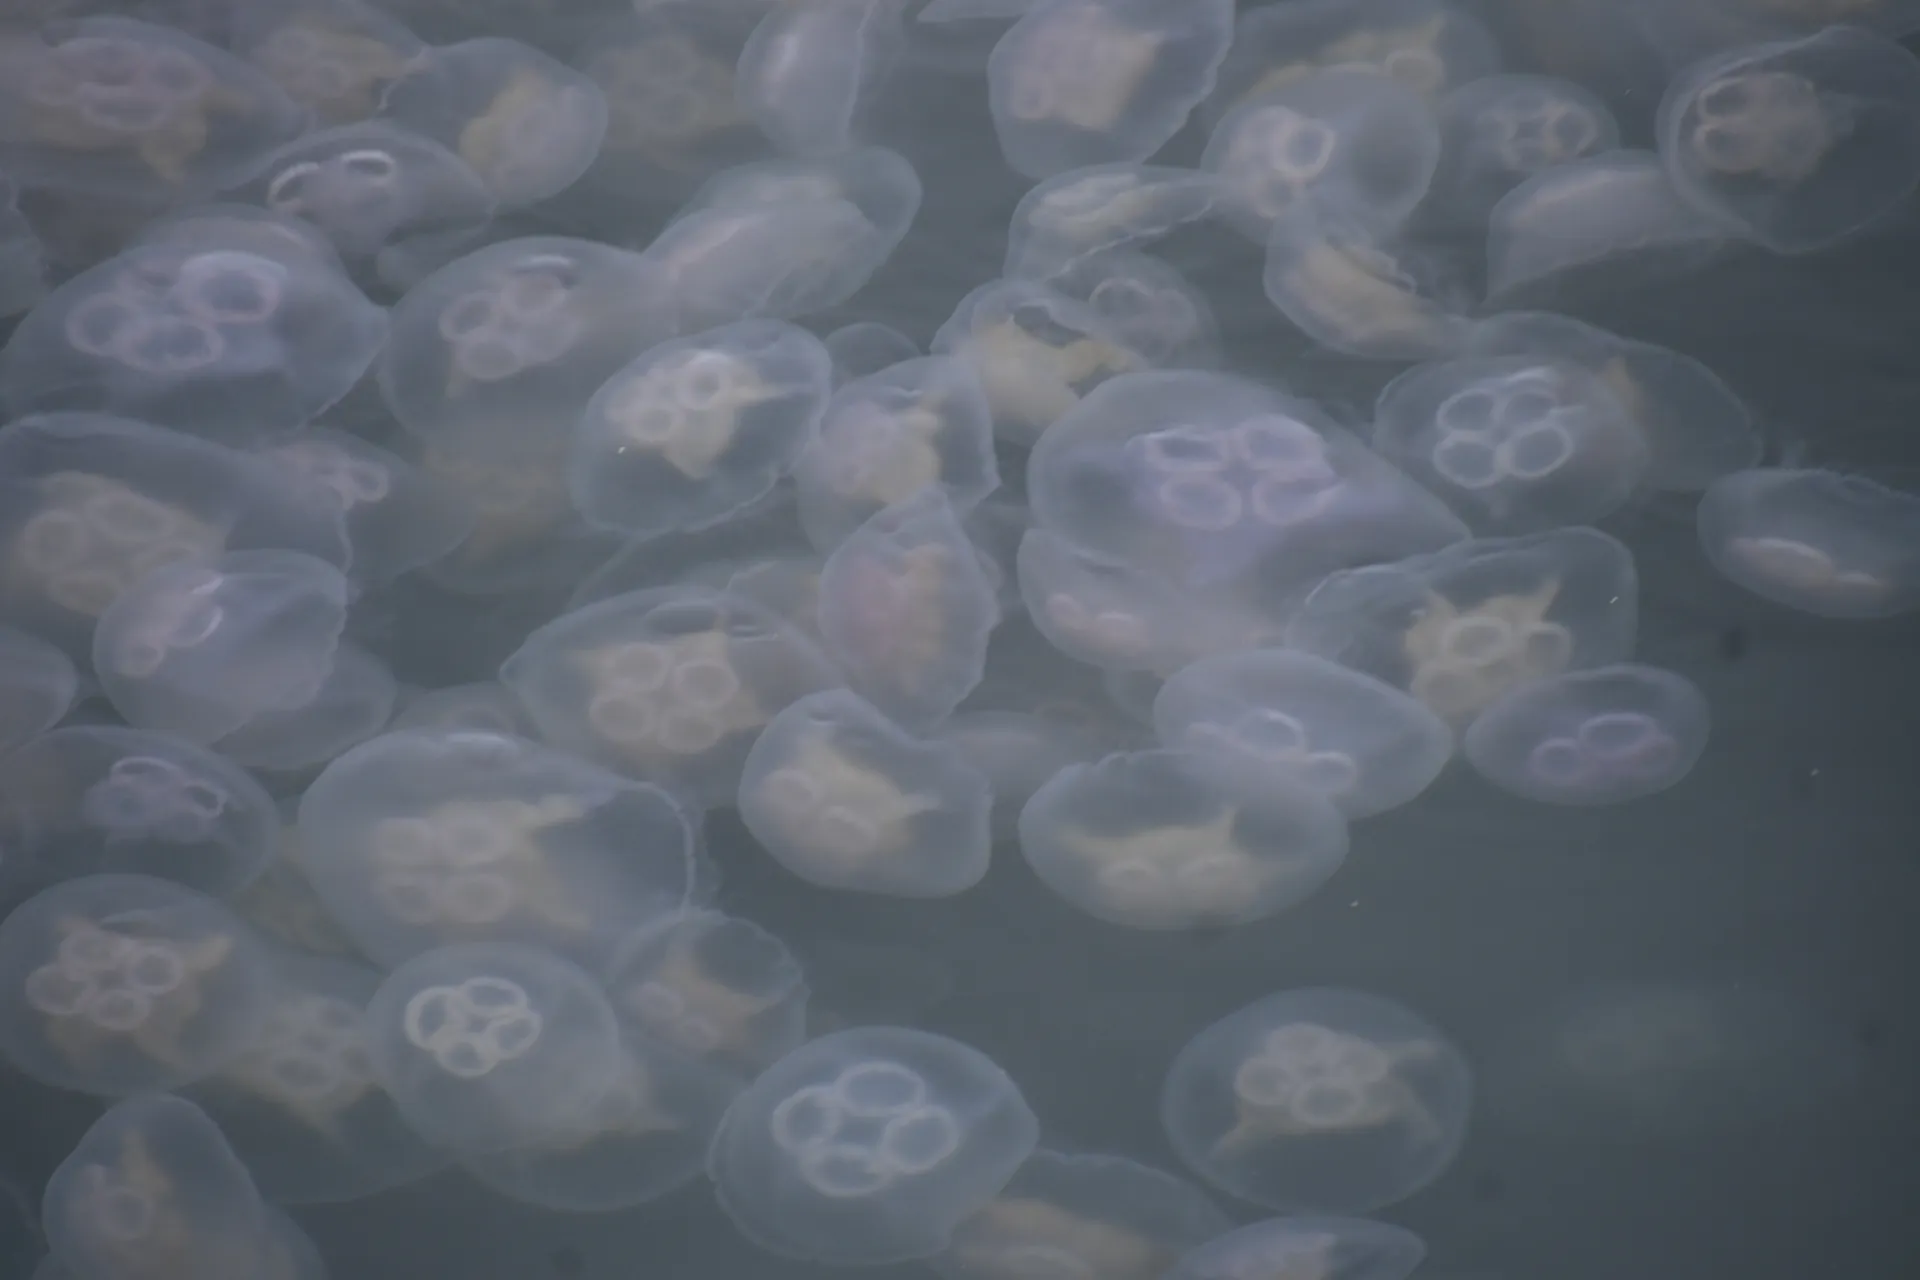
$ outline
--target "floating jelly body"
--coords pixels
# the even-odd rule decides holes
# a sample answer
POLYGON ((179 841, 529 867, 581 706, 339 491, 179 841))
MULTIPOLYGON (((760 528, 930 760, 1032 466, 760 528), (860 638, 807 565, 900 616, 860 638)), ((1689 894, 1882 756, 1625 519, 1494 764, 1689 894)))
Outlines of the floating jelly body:
POLYGON ((781 1256, 846 1265, 883 1263, 930 1257, 943 1250, 957 1225, 993 1199, 1035 1147, 1039 1124, 1015 1085, 985 1054, 943 1036, 899 1027, 866 1027, 812 1040, 772 1066, 733 1102, 715 1137, 707 1164, 723 1209, 749 1240, 781 1256))
POLYGON ((1399 1201, 1441 1175, 1460 1150, 1471 1098, 1471 1073, 1459 1050, 1417 1015, 1390 1000, 1354 991, 1322 988, 1282 992, 1262 998, 1204 1029, 1182 1049, 1167 1074, 1160 1110, 1168 1136, 1189 1166, 1210 1182, 1240 1197, 1283 1212, 1365 1212, 1399 1201))
POLYGON ((1462 744, 1465 756, 1480 774, 1501 788, 1535 800, 1574 805, 1617 803, 1662 791, 1676 784, 1692 767, 1705 748, 1710 716, 1705 698, 1684 676, 1650 667, 1622 664, 1569 673, 1518 690, 1492 705, 1465 734, 1462 744))

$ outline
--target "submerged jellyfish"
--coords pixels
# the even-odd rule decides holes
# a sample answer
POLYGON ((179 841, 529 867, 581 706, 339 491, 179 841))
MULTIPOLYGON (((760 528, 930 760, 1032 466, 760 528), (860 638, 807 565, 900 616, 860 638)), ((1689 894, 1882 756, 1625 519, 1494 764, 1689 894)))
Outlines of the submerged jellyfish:
POLYGON ((1646 436, 1604 379, 1573 363, 1535 356, 1465 358, 1418 366, 1390 382, 1376 403, 1374 446, 1454 508, 1478 533, 1517 533, 1596 522, 1613 513, 1641 486, 1651 461, 1646 436))
POLYGON ((928 1262, 946 1280, 1031 1280, 1036 1277, 1097 1277, 1101 1280, 1158 1280, 1185 1251, 1228 1229, 1228 1218, 1190 1183, 1128 1158, 1102 1155, 1072 1155, 1044 1149, 1035 1151, 990 1204, 958 1225, 948 1248, 928 1262))
POLYGON ((1390 232, 1401 226, 1427 193, 1441 154, 1440 128, 1427 101, 1390 75, 1361 65, 1342 64, 1262 92, 1241 103, 1214 127, 1200 165, 1216 179, 1221 217, 1247 238, 1264 244, 1288 218, 1316 212, 1354 220, 1371 231, 1390 232))
POLYGON ((1038 0, 996 44, 987 62, 989 104, 1003 154, 1014 171, 1036 179, 1098 163, 1145 159, 1176 135, 1194 106, 1209 93, 1233 37, 1232 0, 1194 0, 1173 8, 1148 0, 1038 0))
POLYGON ((1468 342, 1472 355, 1525 355, 1578 365, 1597 376, 1639 430, 1648 454, 1645 482, 1655 489, 1684 492, 1700 491, 1722 476, 1754 465, 1764 444, 1751 411, 1721 378, 1700 362, 1677 351, 1613 334, 1569 317, 1546 312, 1505 311, 1475 323, 1468 342))
POLYGON ((830 390, 831 358, 817 338, 796 327, 777 320, 748 320, 654 347, 614 374, 587 403, 574 429, 567 469, 569 491, 576 508, 589 525, 639 539, 701 528, 725 521, 768 495, 810 444, 830 390))
POLYGON ((1311 654, 1271 649, 1212 656, 1185 666, 1165 682, 1152 702, 1152 720, 1163 744, 1209 755, 1251 789, 1281 775, 1328 796, 1349 818, 1365 817, 1408 802, 1436 778, 1453 753, 1453 736, 1446 723, 1414 697, 1372 677, 1311 654))
POLYGON ((1100 919, 1129 927, 1158 930, 1243 924, 1279 912, 1309 897, 1339 868, 1348 850, 1346 819, 1324 794, 1280 776, 1247 790, 1218 775, 1207 756, 1198 752, 1157 750, 1112 755, 1094 764, 1068 766, 1035 792, 1020 813, 1019 838, 1022 853, 1044 883, 1074 905, 1100 919))
POLYGON ((1458 730, 1508 691, 1573 669, 1623 661, 1631 652, 1637 626, 1637 573, 1627 547, 1597 530, 1575 528, 1508 539, 1472 539, 1436 553, 1333 574, 1313 589, 1287 624, 1287 645, 1326 657, 1404 688, 1458 730))
POLYGON ((1024 196, 1014 212, 1008 234, 1008 248, 1003 274, 1008 278, 1053 282, 1092 256, 1142 246, 1215 212, 1218 186, 1211 175, 1193 170, 1122 162, 1075 169, 1042 182, 1024 196))
POLYGON ((1663 791, 1679 782, 1704 752, 1710 716, 1705 698, 1684 676, 1650 667, 1620 664, 1572 672, 1518 689, 1492 705, 1469 729, 1461 741, 1466 758, 1482 776, 1503 789, 1533 800, 1578 805, 1618 803, 1663 791))
POLYGON ((1818 469, 1755 469, 1731 473, 1713 483, 1702 497, 1696 515, 1699 539, 1711 565, 1727 579, 1771 601, 1814 615, 1836 618, 1879 618, 1905 614, 1920 605, 1920 498, 1859 476, 1818 469))
POLYGON ((614 1087, 627 1067, 614 1012, 593 977, 551 953, 511 943, 460 944, 421 953, 390 972, 371 998, 365 1013, 374 1072, 411 1126, 434 1145, 465 1156, 531 1146, 578 1132, 581 1121, 614 1087))
POLYGON ((848 148, 903 51, 903 0, 840 0, 829 4, 772 7, 745 42, 736 69, 736 97, 741 109, 776 146, 790 154, 831 154, 848 148))
POLYGON ((478 511, 449 478, 429 474, 422 468, 351 433, 313 426, 267 448, 263 456, 313 493, 322 504, 334 506, 340 513, 351 551, 350 574, 357 583, 385 583, 406 571, 435 563, 466 541, 477 527, 478 511))
POLYGON ((915 740, 857 694, 834 689, 799 699, 771 721, 745 760, 739 800, 741 820, 771 856, 803 879, 829 887, 914 897, 946 896, 970 888, 985 875, 989 856, 992 797, 986 781, 949 742, 915 740))
POLYGON ((282 827, 271 796, 245 770, 221 755, 172 735, 116 726, 75 724, 50 731, 0 759, 0 847, 5 847, 8 880, 47 882, 106 872, 136 873, 172 881, 209 894, 227 895, 251 882, 277 853, 282 827))
POLYGON ((1433 359, 1455 353, 1467 343, 1476 325, 1468 316, 1472 302, 1457 271, 1443 254, 1370 228, 1353 214, 1307 209, 1278 221, 1267 241, 1263 286, 1270 302, 1302 332, 1331 350, 1375 360, 1433 359))
POLYGON ((1217 116, 1253 97, 1294 83, 1325 67, 1356 64, 1391 76, 1415 92, 1431 99, 1456 86, 1480 79, 1497 68, 1499 51, 1489 30, 1452 0, 1293 0, 1244 12, 1236 26, 1234 46, 1221 69, 1219 88, 1209 106, 1217 116))
POLYGON ((296 1280, 316 1274, 294 1268, 286 1255, 291 1244, 308 1245, 296 1229, 284 1236, 281 1220, 268 1209, 248 1172, 211 1118, 189 1101, 158 1094, 119 1102, 96 1121, 50 1177, 43 1202, 43 1221, 52 1257, 77 1276, 111 1276, 137 1280, 161 1280, 184 1276, 261 1276, 296 1280))
POLYGON ((226 551, 272 548, 303 552, 338 568, 347 564, 349 551, 337 508, 315 502, 278 470, 254 455, 155 425, 101 414, 55 413, 21 417, 0 434, 0 613, 79 658, 90 653, 94 623, 119 595, 148 573, 177 561, 208 558, 226 551))
POLYGON ((57 647, 24 630, 0 625, 0 753, 7 752, 51 728, 68 712, 79 691, 79 675, 72 661, 57 647))
POLYGON ((592 764, 520 738, 477 730, 420 730, 384 734, 339 756, 314 781, 299 803, 297 859, 330 912, 368 955, 390 963, 453 942, 523 942, 599 964, 627 931, 687 906, 707 877, 691 821, 679 802, 657 787, 618 776, 592 764))
POLYGON ((633 13, 600 24, 573 60, 600 88, 608 105, 608 126, 599 157, 584 181, 619 192, 664 189, 676 197, 719 168, 763 154, 766 143, 737 99, 737 69, 744 46, 763 11, 719 4, 618 6, 633 13))
POLYGON ((726 1072, 714 1073, 703 1063, 646 1036, 622 1032, 620 1065, 610 1086, 569 1124, 549 1138, 498 1151, 468 1154, 460 1161, 464 1170, 490 1189, 524 1203, 571 1212, 603 1212, 631 1207, 661 1198, 700 1176, 711 1139, 744 1080, 726 1072))
POLYGON ((332 668, 313 697, 296 708, 265 710, 246 725, 218 741, 217 749, 228 757, 251 768, 288 774, 320 767, 349 748, 375 735, 390 720, 399 687, 388 664, 361 646, 343 641, 335 651, 332 668))
POLYGON ((231 46, 325 124, 343 124, 366 119, 376 112, 385 89, 407 71, 425 50, 424 43, 399 22, 362 0, 297 0, 293 3, 269 3, 232 11, 231 46))
POLYGON ((1223 363, 1220 327, 1209 298, 1177 268, 1147 253, 1116 249, 1079 258, 1064 274, 1054 277, 1052 285, 1066 297, 1085 303, 1117 341, 1137 352, 1148 366, 1172 368, 1214 368, 1223 363))
POLYGON ((421 242, 428 236, 464 234, 484 224, 496 208, 493 195, 465 162, 434 140, 385 120, 368 120, 310 132, 262 159, 256 174, 230 194, 317 230, 342 258, 358 267, 373 263, 384 249, 421 242))
POLYGON ((355 1199, 423 1177, 448 1161, 405 1123, 394 1101, 375 1078, 365 1009, 381 978, 376 971, 351 962, 283 952, 273 958, 273 997, 252 1043, 220 1071, 189 1086, 186 1094, 218 1122, 263 1192, 278 1203, 321 1203, 355 1199))
POLYGON ((221 201, 171 211, 144 225, 128 246, 170 246, 191 252, 239 251, 286 263, 308 263, 338 273, 345 269, 343 259, 326 235, 307 220, 245 203, 221 201))
POLYGON ((751 1077, 803 1043, 810 990, 803 969, 784 943, 752 922, 710 910, 693 909, 639 927, 621 941, 603 972, 603 983, 623 1024, 700 1064, 751 1077))
POLYGON ((500 676, 547 740, 631 774, 668 781, 706 804, 721 804, 736 795, 746 754, 759 733, 780 710, 803 695, 840 683, 824 657, 795 627, 739 592, 694 586, 671 586, 623 593, 562 615, 535 631, 501 667, 500 676))
POLYGON ((823 555, 829 553, 882 508, 907 500, 929 485, 940 484, 955 512, 964 516, 999 484, 989 405, 972 369, 952 356, 912 357, 843 383, 826 405, 815 433, 800 454, 793 475, 798 518, 811 544, 823 555))
POLYGON ((723 1209, 750 1241, 784 1257, 845 1265, 871 1265, 933 1257, 946 1247, 957 1225, 989 1204, 1035 1148, 1039 1125, 1014 1082, 986 1056, 961 1043, 926 1032, 896 1027, 867 1027, 828 1035, 802 1046, 769 1068, 732 1103, 714 1139, 707 1164, 723 1209))
POLYGON ((1033 625, 1060 654, 1112 673, 1172 672, 1201 657, 1254 647, 1272 641, 1277 626, 1257 605, 1208 593, 1121 559, 1081 551, 1066 539, 1045 529, 1029 529, 1019 541, 1015 566, 1020 598, 1033 625))
POLYGON ((1675 190, 1687 203, 1734 233, 1782 253, 1804 253, 1832 245, 1870 226, 1899 205, 1920 183, 1920 71, 1910 53, 1895 42, 1851 25, 1835 25, 1799 39, 1745 46, 1706 58, 1688 68, 1668 86, 1656 123, 1661 159, 1675 190))
POLYGON ((525 440, 464 441, 415 445, 411 451, 429 480, 449 487, 475 515, 474 528, 451 553, 422 568, 422 577, 456 595, 485 597, 551 588, 556 581, 583 576, 615 550, 616 539, 585 524, 573 506, 566 487, 564 431, 525 440))
POLYGON ((372 364, 388 337, 388 314, 361 293, 334 262, 310 252, 306 244, 207 234, 192 237, 176 224, 172 235, 150 236, 61 284, 25 316, 0 355, 0 392, 16 411, 87 410, 117 413, 236 444, 276 437, 307 423, 348 394, 372 364))
POLYGON ((1251 1275, 1281 1280, 1405 1280, 1427 1255, 1425 1243, 1410 1231, 1389 1224, 1362 1219, 1303 1214, 1264 1220, 1223 1233, 1188 1252, 1166 1273, 1164 1280, 1242 1280, 1251 1275))
POLYGON ((451 149, 477 175, 494 198, 507 207, 531 204, 561 192, 579 178, 592 162, 607 130, 609 113, 605 96, 591 78, 518 40, 484 37, 425 49, 383 95, 381 113, 451 149))
POLYGON ((1440 164, 1424 214, 1461 227, 1480 226, 1503 195, 1532 175, 1619 146, 1619 125, 1603 100, 1578 83, 1552 76, 1512 74, 1489 76, 1463 84, 1447 93, 1438 104, 1443 140, 1440 164))
POLYGON ((264 153, 302 131, 307 113, 258 70, 219 48, 163 25, 104 15, 47 26, 42 34, 10 39, 0 56, 0 165, 18 182, 149 205, 193 202, 240 176, 264 153))
POLYGON ((1161 1100, 1161 1119, 1175 1148, 1197 1174, 1232 1194, 1282 1212, 1365 1212, 1400 1201, 1438 1177, 1457 1155, 1464 1138, 1471 1093, 1471 1073, 1459 1050, 1416 1014, 1391 1001, 1360 992, 1325 988, 1281 992, 1256 1001, 1204 1029, 1181 1050, 1166 1077, 1161 1100))
POLYGON ((1660 280, 1695 271, 1724 254, 1732 240, 1728 230, 1681 199, 1653 153, 1624 149, 1605 152, 1541 171, 1506 193, 1489 214, 1486 256, 1488 300, 1503 305, 1519 295, 1549 299, 1562 295, 1570 281, 1603 280, 1604 286, 1618 290, 1623 280, 1660 280))
POLYGON ((841 543, 821 568, 818 607, 824 651, 845 673, 848 684, 886 715, 910 729, 928 729, 951 713, 982 678, 989 635, 1000 619, 996 593, 944 490, 936 484, 874 514, 841 543))
POLYGON ((0 1052, 17 1070, 58 1087, 112 1096, 162 1091, 208 1075, 245 1050, 267 1012, 271 993, 262 945, 247 926, 219 902, 175 884, 139 875, 96 875, 68 881, 41 892, 0 921, 0 969, 9 984, 0 994, 0 1052))
POLYGON ((996 437, 1029 447, 1047 427, 1071 410, 1085 394, 1114 376, 1148 367, 1147 358, 1126 344, 1119 331, 1094 308, 1044 283, 1012 278, 988 283, 966 295, 934 336, 931 351, 960 358, 972 369, 985 393, 996 437))
POLYGON ((1124 375, 1100 386, 1043 434, 1029 459, 1028 485, 1034 522, 1092 555, 1163 575, 1186 587, 1225 593, 1271 614, 1285 598, 1337 569, 1436 549, 1463 538, 1466 528, 1444 506, 1306 402, 1240 377, 1214 373, 1159 371, 1124 375))
POLYGON ((918 172, 903 156, 881 147, 863 147, 821 158, 758 161, 722 171, 703 186, 645 252, 646 260, 665 273, 682 334, 746 319, 788 319, 834 307, 859 291, 899 246, 920 208, 923 192, 918 172))
POLYGON ((270 712, 293 712, 313 702, 333 673, 352 587, 340 570, 312 556, 292 551, 243 551, 160 566, 123 591, 100 616, 93 643, 94 668, 109 699, 129 723, 204 744, 215 743, 251 725, 270 712))
POLYGON ((514 445, 524 454, 532 436, 566 429, 608 377, 640 352, 671 335, 675 324, 668 283, 658 268, 638 254, 573 237, 537 236, 499 242, 455 259, 410 288, 393 310, 392 335, 376 370, 382 398, 402 427, 425 442, 456 448, 514 445))

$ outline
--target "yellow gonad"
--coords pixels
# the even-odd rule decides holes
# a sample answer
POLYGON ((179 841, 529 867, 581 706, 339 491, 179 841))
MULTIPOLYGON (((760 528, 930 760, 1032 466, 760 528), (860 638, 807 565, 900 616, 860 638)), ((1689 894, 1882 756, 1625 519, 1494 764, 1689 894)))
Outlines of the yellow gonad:
POLYGON ((554 794, 532 804, 516 800, 469 800, 439 806, 422 816, 385 819, 372 828, 368 852, 375 865, 374 890, 388 912, 406 923, 456 931, 463 928, 488 929, 511 916, 541 924, 567 935, 583 935, 593 928, 594 914, 553 870, 538 835, 544 828, 580 820, 588 810, 576 798, 554 794))
POLYGON ((651 1032, 685 1052, 702 1057, 715 1054, 750 1058, 762 1039, 753 1021, 781 1002, 785 994, 744 991, 714 976, 702 961, 697 944, 705 934, 697 924, 673 926, 660 952, 636 980, 622 985, 614 993, 616 1000, 651 1032))
POLYGON ((958 571, 951 548, 939 543, 927 543, 885 555, 865 555, 850 564, 845 596, 873 627, 858 648, 862 671, 877 683, 892 686, 918 686, 920 674, 941 661, 948 650, 950 621, 946 601, 949 578, 958 571))
POLYGON ((609 104, 609 122, 605 145, 609 151, 635 153, 663 169, 684 170, 699 166, 705 143, 715 136, 748 124, 736 101, 733 66, 708 56, 691 40, 681 35, 658 35, 630 45, 596 52, 584 69, 604 90, 609 104))
POLYGON ((1239 846, 1235 833, 1239 810, 1228 807, 1210 819, 1187 825, 1154 826, 1123 834, 1095 834, 1069 827, 1056 837, 1062 848, 1081 859, 1094 881, 1102 905, 1113 914, 1144 927, 1184 924, 1203 917, 1230 916, 1264 891, 1269 873, 1239 846))
POLYGON ((1298 1022, 1272 1029, 1239 1066, 1233 1078, 1236 1124, 1213 1145, 1217 1157, 1246 1156, 1262 1144, 1288 1138, 1350 1134, 1393 1126, 1404 1127, 1417 1142, 1438 1139, 1442 1128, 1418 1094, 1398 1073, 1410 1066, 1437 1058, 1440 1046, 1424 1041, 1385 1044, 1313 1023, 1298 1022))
POLYGON ((729 636, 709 629, 650 642, 633 642, 604 646, 577 656, 591 687, 586 715, 591 726, 610 748, 642 772, 704 754, 735 734, 760 728, 771 717, 735 669, 729 636))
POLYGON ((1627 357, 1618 355, 1609 358, 1598 372, 1602 382, 1642 432, 1644 438, 1650 439, 1650 410, 1644 388, 1630 367, 1627 357))
POLYGON ((830 489, 844 498, 863 500, 883 507, 902 501, 941 479, 944 468, 936 440, 945 424, 937 398, 930 397, 895 409, 864 401, 840 416, 821 444, 831 455, 825 470, 830 489))
MULTIPOLYGON (((242 1275, 268 1280, 281 1280, 281 1273, 261 1268, 264 1237, 259 1231, 205 1230, 195 1219, 172 1175, 150 1150, 145 1135, 135 1130, 124 1137, 114 1162, 88 1165, 81 1171, 69 1213, 85 1229, 91 1248, 107 1266, 101 1273, 132 1280, 188 1280, 192 1277, 242 1275)), ((257 1222, 250 1214, 236 1221, 252 1229, 257 1222)))
POLYGON ((297 1121, 330 1140, 345 1145, 342 1118, 365 1099, 379 1093, 367 1051, 363 1011, 351 1003, 314 992, 299 992, 282 999, 269 1013, 261 1031, 250 1048, 223 1071, 221 1077, 293 1116, 297 1121))
POLYGON ((149 497, 116 479, 80 472, 55 472, 38 481, 43 505, 17 529, 8 546, 4 574, 9 583, 83 617, 97 617, 119 595, 150 570, 171 561, 213 556, 224 548, 225 533, 185 510, 149 497))
POLYGON ((456 151, 501 199, 516 199, 515 182, 543 160, 541 154, 528 155, 529 148, 540 151, 539 142, 560 140, 565 120, 580 109, 581 90, 558 83, 537 71, 525 68, 515 71, 483 112, 469 121, 460 132, 456 151))
POLYGON ((297 102, 312 109, 324 121, 341 125, 373 117, 386 88, 418 65, 418 58, 404 55, 385 42, 350 27, 333 25, 321 14, 295 15, 247 52, 247 57, 297 102))
POLYGON ((776 392, 750 363, 718 348, 692 350, 667 359, 621 388, 605 411, 623 443, 620 453, 631 447, 653 453, 689 480, 705 480, 734 445, 745 410, 774 398, 776 392))
POLYGON ((1512 688, 1559 674, 1567 669, 1573 657, 1573 637, 1564 625, 1546 620, 1562 585, 1557 578, 1549 578, 1531 593, 1494 596, 1465 609, 1439 594, 1429 593, 1425 606, 1403 636, 1402 647, 1409 668, 1408 689, 1441 717, 1456 723, 1470 718, 1512 688))
POLYGON ((1417 91, 1433 95, 1446 87, 1446 66, 1439 53, 1439 44, 1445 33, 1448 19, 1444 12, 1438 12, 1428 22, 1396 28, 1360 28, 1319 49, 1305 59, 1279 66, 1264 73, 1231 105, 1238 106, 1270 92, 1292 84, 1321 69, 1339 65, 1364 64, 1383 70, 1417 91))
POLYGON ((1061 7, 1048 14, 1024 44, 1016 46, 1017 64, 1008 76, 1007 111, 1014 119, 1047 123, 1094 132, 1108 131, 1126 114, 1155 68, 1165 38, 1156 31, 1140 30, 1109 15, 1109 11, 1094 2, 1061 7))
POLYGON ((1177 1260, 1173 1252, 1121 1224, 1082 1216, 1043 1199, 1002 1197, 989 1205, 957 1228, 949 1255, 955 1271, 983 1280, 1156 1280, 1177 1260))
POLYGON ((509 460, 491 461, 465 455, 457 449, 429 443, 421 451, 420 464, 426 473, 456 489, 478 516, 473 530, 453 555, 459 560, 482 563, 506 551, 535 542, 573 522, 576 517, 566 486, 562 455, 555 451, 529 452, 509 460))
POLYGON ((1732 71, 1697 90, 1690 110, 1696 121, 1687 134, 1692 155, 1709 171, 1731 177, 1755 177, 1786 186, 1798 186, 1820 171, 1831 151, 1852 131, 1854 121, 1809 79, 1794 72, 1748 67, 1732 71))
POLYGON ((1297 311, 1299 318, 1349 347, 1421 354, 1444 354, 1460 339, 1467 322, 1448 314, 1420 294, 1417 283, 1384 248, 1355 239, 1328 238, 1311 245, 1278 274, 1275 285, 1297 311))
POLYGON ((1142 362, 1133 352, 1103 339, 1081 336, 1056 345, 1034 335, 1012 317, 988 326, 969 337, 959 352, 976 370, 996 419, 1034 431, 1044 428, 1076 405, 1081 395, 1104 377, 1139 370, 1142 362))
POLYGON ((679 754, 698 754, 734 734, 761 729, 771 717, 750 686, 739 677, 729 636, 721 630, 706 630, 678 636, 671 641, 672 669, 667 679, 669 726, 660 736, 660 743, 679 754), (700 730, 683 751, 675 746, 682 740, 670 730, 676 716, 695 722, 700 730))
POLYGON ((906 791, 884 773, 855 760, 835 747, 826 733, 806 733, 795 743, 792 759, 771 771, 759 785, 756 801, 807 862, 837 875, 851 874, 872 863, 911 849, 914 843, 913 824, 918 817, 940 807, 936 797, 906 791))
POLYGON ((26 135, 41 145, 79 152, 129 150, 155 175, 173 187, 185 183, 191 166, 210 142, 215 116, 243 118, 260 105, 252 95, 220 83, 216 73, 186 53, 169 46, 135 46, 118 37, 80 37, 41 53, 28 73, 26 135), (122 68, 132 69, 150 88, 167 81, 165 96, 157 100, 122 101, 120 94, 105 95, 93 77, 122 68))
POLYGON ((149 1059, 185 1076, 199 1066, 187 1044, 207 1003, 202 990, 208 978, 220 970, 234 950, 234 938, 221 934, 185 939, 146 936, 145 912, 135 912, 98 922, 78 917, 61 918, 54 926, 65 956, 69 942, 97 952, 101 960, 88 965, 72 1008, 49 1014, 45 1038, 72 1066, 90 1075, 97 1070, 99 1058, 131 1046, 149 1059))

